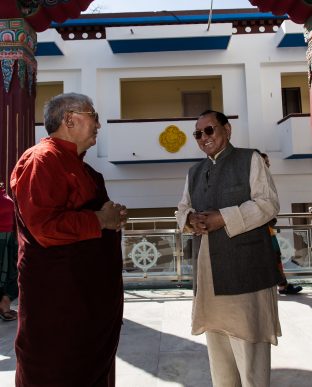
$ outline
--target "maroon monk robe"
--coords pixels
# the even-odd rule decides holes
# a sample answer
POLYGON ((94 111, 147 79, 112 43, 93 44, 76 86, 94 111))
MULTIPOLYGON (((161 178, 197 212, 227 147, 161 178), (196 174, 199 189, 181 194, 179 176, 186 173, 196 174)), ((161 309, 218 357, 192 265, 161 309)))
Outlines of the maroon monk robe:
POLYGON ((12 174, 11 185, 17 212, 17 220, 19 233, 19 322, 16 343, 17 368, 16 373, 16 387, 109 387, 114 386, 109 373, 113 367, 121 328, 123 308, 122 262, 120 233, 115 231, 101 230, 93 211, 99 210, 108 199, 102 175, 79 159, 75 144, 55 139, 47 139, 24 153, 12 174))
POLYGON ((7 194, 5 190, 5 189, 0 186, 0 232, 12 232, 14 229, 14 205, 12 200, 7 194))

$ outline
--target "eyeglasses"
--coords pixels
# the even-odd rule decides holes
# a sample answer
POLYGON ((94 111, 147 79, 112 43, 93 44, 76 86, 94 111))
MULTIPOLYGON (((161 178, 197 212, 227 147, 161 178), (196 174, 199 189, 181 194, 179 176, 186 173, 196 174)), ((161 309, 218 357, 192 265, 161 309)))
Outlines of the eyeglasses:
POLYGON ((87 114, 92 117, 93 117, 96 123, 99 123, 99 116, 97 112, 89 111, 77 111, 72 110, 68 111, 71 113, 82 114, 87 114))
POLYGON ((207 135, 212 135, 217 127, 218 126, 208 126, 201 130, 197 130, 193 132, 193 135, 196 140, 202 139, 201 138, 203 133, 205 133, 207 135))

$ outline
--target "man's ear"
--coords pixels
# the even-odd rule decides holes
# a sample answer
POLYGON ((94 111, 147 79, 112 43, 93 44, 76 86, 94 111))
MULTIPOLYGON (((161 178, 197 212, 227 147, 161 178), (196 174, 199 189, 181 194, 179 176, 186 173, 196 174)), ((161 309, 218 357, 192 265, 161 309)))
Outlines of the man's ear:
POLYGON ((230 123, 226 123, 224 126, 226 130, 228 139, 230 140, 231 136, 232 128, 230 123))
POLYGON ((74 125, 72 118, 72 113, 70 112, 65 112, 64 115, 64 121, 65 125, 69 128, 73 127, 74 125))

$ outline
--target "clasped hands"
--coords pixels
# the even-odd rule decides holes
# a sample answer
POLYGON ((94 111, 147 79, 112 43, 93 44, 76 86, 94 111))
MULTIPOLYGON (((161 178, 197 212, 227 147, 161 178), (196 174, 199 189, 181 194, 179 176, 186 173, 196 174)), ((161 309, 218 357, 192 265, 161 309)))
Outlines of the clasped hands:
POLYGON ((219 210, 213 210, 215 211, 195 212, 189 213, 188 218, 188 222, 192 227, 195 235, 199 235, 208 234, 208 232, 215 231, 225 226, 225 223, 221 214, 219 210))
POLYGON ((109 201, 102 206, 101 210, 95 212, 101 226, 101 229, 105 228, 107 229, 119 231, 123 227, 124 227, 127 221, 127 208, 123 205, 109 201))

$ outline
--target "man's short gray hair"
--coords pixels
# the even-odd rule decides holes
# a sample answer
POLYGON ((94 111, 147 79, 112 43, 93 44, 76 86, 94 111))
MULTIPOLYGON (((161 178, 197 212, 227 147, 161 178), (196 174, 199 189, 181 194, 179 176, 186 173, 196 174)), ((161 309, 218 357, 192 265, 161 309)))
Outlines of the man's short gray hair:
POLYGON ((91 98, 85 95, 76 93, 63 93, 65 94, 60 94, 54 97, 44 105, 44 122, 46 130, 50 134, 58 130, 64 117, 64 113, 70 111, 75 110, 79 111, 89 105, 94 106, 91 98))

